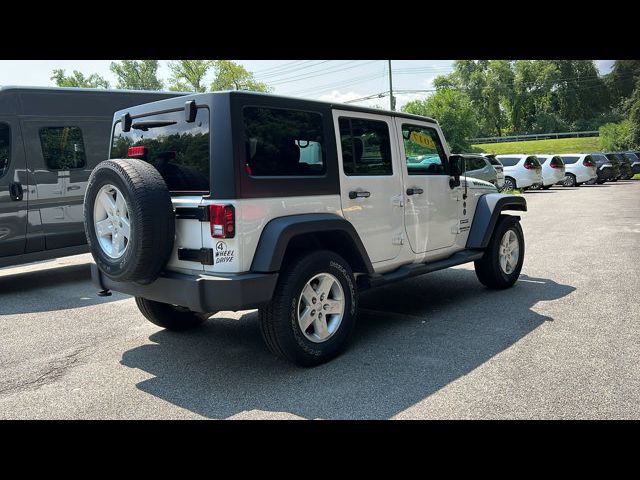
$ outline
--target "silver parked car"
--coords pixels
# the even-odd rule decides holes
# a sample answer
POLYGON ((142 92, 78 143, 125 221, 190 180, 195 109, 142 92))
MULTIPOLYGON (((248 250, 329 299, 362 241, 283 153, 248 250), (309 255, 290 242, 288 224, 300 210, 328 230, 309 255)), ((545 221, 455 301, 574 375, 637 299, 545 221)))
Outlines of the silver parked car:
POLYGON ((497 168, 493 165, 488 157, 480 154, 462 154, 465 161, 466 170, 465 171, 467 177, 483 180, 493 184, 499 189, 501 188, 504 183, 504 176, 502 173, 502 167, 500 163, 500 180, 498 177, 498 173, 497 168))

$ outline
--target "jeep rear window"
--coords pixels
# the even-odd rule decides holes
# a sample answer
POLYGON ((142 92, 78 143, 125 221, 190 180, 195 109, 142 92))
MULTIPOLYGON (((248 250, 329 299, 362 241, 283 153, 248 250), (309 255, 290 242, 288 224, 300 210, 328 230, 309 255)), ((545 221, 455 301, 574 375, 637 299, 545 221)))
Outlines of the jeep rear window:
POLYGON ((123 133, 120 120, 115 124, 111 149, 110 158, 140 158, 152 164, 161 174, 171 192, 178 193, 209 193, 210 177, 209 163, 210 153, 210 137, 209 108, 199 106, 194 123, 186 122, 183 109, 170 112, 154 114, 133 118, 131 130, 123 133), (129 152, 130 147, 145 147, 143 152, 129 152))
POLYGON ((575 164, 579 159, 579 157, 577 156, 561 156, 565 164, 575 164))
POLYGON ((603 163, 607 163, 608 161, 608 160, 605 155, 601 154, 594 154, 590 156, 593 159, 597 162, 603 163))
POLYGON ((243 111, 244 131, 244 140, 246 152, 246 172, 252 176, 303 176, 324 175, 326 168, 325 163, 323 120, 320 113, 275 108, 257 107, 245 107, 243 111))
POLYGON ((506 167, 515 166, 522 159, 518 157, 501 157, 497 159, 502 163, 502 165, 506 167))
POLYGON ((638 161, 638 157, 633 153, 627 153, 623 154, 627 157, 627 159, 633 162, 634 162, 638 161))
POLYGON ((502 166, 501 162, 493 156, 489 155, 484 157, 487 158, 491 164, 491 165, 498 166, 502 166))

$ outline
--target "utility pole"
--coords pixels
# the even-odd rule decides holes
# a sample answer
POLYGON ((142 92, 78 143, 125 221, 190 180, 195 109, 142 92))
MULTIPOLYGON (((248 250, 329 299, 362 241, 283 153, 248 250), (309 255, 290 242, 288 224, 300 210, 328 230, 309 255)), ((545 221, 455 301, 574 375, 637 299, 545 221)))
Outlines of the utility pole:
POLYGON ((395 101, 395 97, 393 96, 393 92, 392 75, 391 60, 388 60, 389 76, 390 96, 390 109, 395 112, 395 106, 396 102, 395 101))

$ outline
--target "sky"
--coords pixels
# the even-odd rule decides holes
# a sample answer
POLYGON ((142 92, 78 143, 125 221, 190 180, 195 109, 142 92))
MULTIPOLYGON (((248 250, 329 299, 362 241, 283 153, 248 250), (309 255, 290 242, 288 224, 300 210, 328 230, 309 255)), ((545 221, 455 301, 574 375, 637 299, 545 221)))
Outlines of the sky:
MULTIPOLYGON (((234 60, 255 74, 256 79, 273 87, 273 93, 338 102, 343 102, 389 91, 388 60, 234 60)), ((109 69, 111 60, 0 60, 0 86, 14 85, 27 86, 55 86, 50 78, 54 69, 65 69, 69 75, 75 69, 87 75, 96 73, 107 79, 115 87, 116 79, 109 69)), ((434 77, 452 72, 453 60, 392 60, 393 90, 431 90, 434 77)), ((429 92, 408 92, 396 94, 398 109, 409 101, 427 96, 429 92)), ((389 109, 389 96, 356 102, 363 106, 379 106, 389 109)), ((601 74, 609 73, 614 60, 595 60, 601 74)), ((160 60, 159 77, 165 81, 171 76, 166 60, 160 60)))

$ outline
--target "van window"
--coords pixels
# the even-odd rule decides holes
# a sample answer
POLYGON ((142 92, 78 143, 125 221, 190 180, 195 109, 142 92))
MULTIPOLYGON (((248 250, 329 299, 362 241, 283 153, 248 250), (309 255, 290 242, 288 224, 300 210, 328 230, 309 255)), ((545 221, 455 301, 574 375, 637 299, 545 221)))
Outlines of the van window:
POLYGON ((343 162, 343 169, 345 174, 349 176, 377 176, 393 174, 391 154, 391 148, 389 130, 386 122, 366 119, 339 117, 339 123, 343 162))
POLYGON ((52 170, 65 170, 83 168, 86 164, 86 158, 81 129, 77 127, 43 127, 39 131, 41 145, 43 157, 48 168, 52 170))
POLYGON ((440 175, 445 174, 445 161, 446 157, 438 136, 435 130, 431 128, 406 124, 402 124, 402 132, 406 158, 408 175, 440 175))
POLYGON ((184 110, 153 114, 133 118, 130 132, 123 132, 120 120, 115 124, 111 149, 110 158, 139 158, 152 164, 160 173, 171 192, 209 193, 210 187, 209 168, 210 148, 209 109, 205 107, 198 107, 194 123, 186 122, 184 110), (144 147, 135 151, 130 151, 131 147, 144 147))
POLYGON ((514 166, 520 162, 521 158, 517 157, 499 157, 498 159, 502 164, 503 166, 508 167, 514 166))
POLYGON ((8 172, 10 159, 10 154, 11 134, 10 129, 8 125, 0 122, 0 178, 4 176, 8 172))
POLYGON ((244 131, 244 139, 246 154, 246 171, 252 176, 296 176, 323 175, 326 169, 325 164, 323 125, 322 115, 318 113, 275 108, 255 107, 245 107, 243 111, 244 131))

